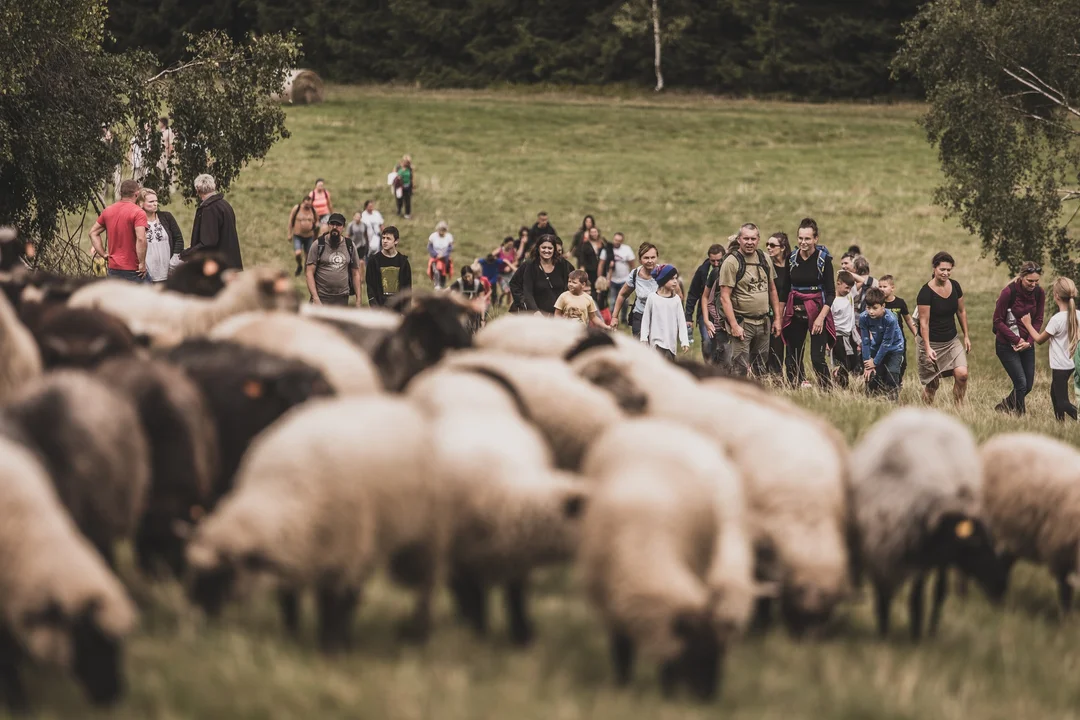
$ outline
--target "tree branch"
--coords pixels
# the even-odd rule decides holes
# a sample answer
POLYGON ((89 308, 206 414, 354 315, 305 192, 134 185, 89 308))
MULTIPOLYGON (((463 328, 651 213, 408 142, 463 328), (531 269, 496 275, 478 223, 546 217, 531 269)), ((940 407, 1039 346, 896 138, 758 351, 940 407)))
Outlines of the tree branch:
POLYGON ((189 68, 208 64, 212 62, 210 59, 192 60, 191 61, 163 70, 156 75, 148 79, 145 84, 150 85, 166 76, 177 73, 189 68))
POLYGON ((1042 88, 1025 79, 1012 71, 1008 67, 1002 66, 1002 70, 1008 75, 1018 82, 1032 89, 1045 98, 1053 102, 1077 117, 1080 117, 1080 109, 1071 107, 1060 94, 1058 91, 1046 84, 1033 73, 1022 66, 1019 67, 1045 86, 1049 91, 1042 88), (1059 97, 1055 97, 1053 93, 1058 93, 1059 97))

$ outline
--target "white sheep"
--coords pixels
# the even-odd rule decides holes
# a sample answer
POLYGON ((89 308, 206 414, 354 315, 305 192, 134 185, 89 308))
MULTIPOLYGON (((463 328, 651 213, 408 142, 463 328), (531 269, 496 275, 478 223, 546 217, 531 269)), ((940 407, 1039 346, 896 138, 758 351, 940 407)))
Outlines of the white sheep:
POLYGON ((618 685, 629 683, 637 650, 661 663, 660 676, 664 694, 671 694, 682 681, 703 700, 715 696, 726 643, 745 627, 754 605, 753 558, 742 486, 735 467, 721 454, 712 439, 670 421, 642 418, 612 425, 590 451, 584 466, 585 474, 597 480, 586 516, 579 560, 588 594, 600 612, 610 633, 613 664, 618 685), (634 452, 635 444, 648 441, 648 452, 634 452))
POLYGON ((433 429, 440 481, 452 495, 450 515, 454 526, 451 556, 451 588, 460 612, 480 635, 486 633, 488 587, 498 584, 504 587, 510 635, 514 644, 525 645, 531 640, 533 632, 526 608, 526 591, 530 573, 535 568, 571 560, 576 551, 588 490, 576 477, 553 469, 552 453, 539 433, 514 413, 479 409, 466 404, 445 411, 435 419, 433 429))
POLYGON ((136 624, 136 610, 117 579, 110 573, 62 508, 43 468, 29 452, 5 438, 0 438, 0 514, 4 519, 0 527, 0 607, 4 628, 0 633, 0 684, 5 690, 7 706, 14 713, 28 711, 28 702, 19 674, 19 661, 24 652, 35 662, 58 666, 74 674, 94 704, 112 705, 124 693, 122 642, 136 624))
POLYGON ((351 622, 364 584, 380 564, 388 564, 394 578, 418 591, 418 603, 411 623, 403 628, 412 639, 425 639, 430 631, 431 596, 444 577, 449 520, 445 507, 445 488, 439 480, 430 428, 419 412, 403 400, 379 396, 314 401, 293 410, 255 439, 239 470, 235 488, 197 528, 187 548, 187 561, 195 576, 189 595, 213 617, 233 594, 242 597, 260 575, 277 583, 286 628, 294 635, 298 629, 298 594, 309 587, 317 590, 319 609, 319 645, 324 652, 332 652, 349 647, 351 622))
POLYGON ((1057 582, 1062 613, 1070 612, 1077 574, 1080 570, 1078 551, 1080 544, 1080 452, 1075 447, 1049 437, 1027 433, 1010 433, 994 436, 983 444, 981 451, 984 475, 983 506, 1001 561, 1001 569, 1006 579, 1015 559, 1023 559, 1047 566, 1057 582))
POLYGON ((20 320, 5 293, 0 292, 0 346, 3 350, 0 354, 0 402, 6 401, 15 391, 42 373, 42 361, 37 343, 32 334, 20 320))
POLYGON ((210 338, 216 340, 228 340, 273 353, 285 358, 300 360, 320 370, 339 395, 363 395, 383 392, 383 383, 370 357, 339 332, 327 324, 295 314, 263 311, 238 315, 220 324, 210 332, 210 338))
POLYGON ((969 429, 955 418, 930 409, 901 409, 890 414, 870 428, 855 447, 850 458, 852 513, 856 523, 860 564, 869 575, 875 591, 876 617, 880 634, 887 635, 892 597, 914 575, 910 598, 911 638, 918 640, 922 630, 924 585, 928 572, 937 569, 929 630, 934 635, 946 593, 947 569, 952 565, 977 578, 989 591, 1000 584, 992 541, 982 518, 982 469, 977 446, 969 429))
POLYGON ((115 541, 134 535, 145 506, 150 477, 150 451, 136 408, 126 396, 112 390, 100 380, 82 371, 65 370, 50 373, 22 389, 0 415, 0 433, 20 442, 38 454, 50 475, 61 501, 71 514, 75 523, 112 567, 115 541))
MULTIPOLYGON (((699 381, 655 353, 638 348, 612 347, 589 350, 571 359, 571 365, 588 380, 620 399, 620 405, 637 404, 650 417, 666 418, 695 429, 713 439, 737 465, 744 481, 757 553, 758 579, 781 582, 781 609, 789 630, 797 635, 828 620, 835 606, 849 595, 849 527, 846 476, 846 446, 839 434, 820 419, 810 420, 807 413, 782 400, 757 397, 759 391, 718 379, 699 381), (778 449, 776 437, 797 445, 797 449, 778 449)), ((767 624, 773 600, 763 597, 759 609, 761 623, 767 624)))
POLYGON ((226 287, 212 298, 189 295, 116 279, 105 280, 88 285, 75 292, 69 301, 70 307, 92 307, 106 311, 123 320, 136 336, 148 336, 153 347, 172 347, 187 338, 204 335, 213 327, 227 318, 250 311, 275 309, 296 312, 298 301, 291 280, 280 271, 257 268, 247 271, 229 273, 226 287))
POLYGON ((587 331, 580 323, 566 319, 527 313, 513 313, 501 316, 490 322, 475 335, 474 343, 477 348, 539 358, 563 358, 587 338, 593 338, 597 342, 625 347, 643 346, 640 342, 630 336, 619 333, 605 333, 601 331, 587 331))
POLYGON ((374 353, 378 346, 391 334, 401 326, 403 318, 402 314, 380 307, 360 307, 354 308, 309 304, 300 307, 300 314, 329 324, 347 337, 355 344, 370 355, 374 353))
POLYGON ((528 420, 536 425, 554 450, 557 466, 570 471, 578 469, 588 447, 598 433, 608 424, 621 418, 623 414, 612 396, 578 377, 568 365, 560 360, 524 357, 491 351, 464 351, 449 355, 438 367, 456 370, 482 368, 499 374, 512 384, 528 409, 528 420))
POLYGON ((485 368, 452 368, 440 365, 423 372, 411 380, 403 394, 428 414, 438 415, 462 408, 466 408, 478 414, 492 414, 501 415, 516 413, 527 420, 531 418, 528 406, 516 388, 512 379, 496 371, 485 368))

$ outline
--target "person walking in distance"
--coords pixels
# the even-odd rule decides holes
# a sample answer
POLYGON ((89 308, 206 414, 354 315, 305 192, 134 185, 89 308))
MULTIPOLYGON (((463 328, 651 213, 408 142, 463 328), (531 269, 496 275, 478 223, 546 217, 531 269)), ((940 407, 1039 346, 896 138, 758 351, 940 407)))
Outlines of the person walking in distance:
POLYGON ((677 295, 678 283, 678 271, 673 265, 657 265, 652 274, 657 284, 657 290, 648 296, 640 325, 640 341, 650 347, 654 348, 667 359, 675 360, 677 346, 683 352, 689 349, 689 330, 685 323, 681 298, 677 295))
POLYGON ((366 240, 368 249, 367 254, 372 255, 381 251, 381 238, 384 225, 384 219, 381 213, 376 208, 376 201, 373 199, 365 201, 363 210, 360 221, 363 226, 364 236, 366 240))
POLYGON ((706 258, 697 269, 686 292, 685 319, 690 333, 696 321, 701 339, 703 360, 711 364, 713 357, 713 344, 715 328, 707 316, 706 305, 702 297, 706 288, 710 287, 725 255, 724 247, 719 244, 714 244, 708 248, 706 258))
POLYGON ((994 407, 998 411, 1022 415, 1026 413, 1025 397, 1030 393, 1034 383, 1035 367, 1034 341, 1025 324, 1018 322, 1021 317, 1028 316, 1033 327, 1037 330, 1042 328, 1045 305, 1045 293, 1039 285, 1042 269, 1037 263, 1028 261, 1023 264, 1018 275, 1000 293, 993 316, 993 325, 996 341, 996 354, 1013 384, 1011 393, 994 407))
POLYGON ((878 279, 878 286, 885 294, 885 308, 894 313, 904 336, 905 345, 903 361, 900 370, 899 384, 902 389, 907 366, 907 340, 906 331, 910 331, 913 338, 918 336, 918 329, 912 318, 906 301, 896 295, 896 281, 893 276, 887 274, 878 279))
POLYGON ((1036 330, 1029 315, 1024 315, 1020 319, 1034 341, 1040 345, 1050 340, 1050 351, 1049 362, 1052 374, 1050 393, 1056 420, 1063 421, 1067 417, 1077 421, 1077 408, 1069 400, 1069 379, 1075 370, 1077 345, 1080 341, 1080 314, 1077 310, 1077 288, 1074 282, 1065 276, 1056 280, 1051 291, 1059 311, 1050 319, 1043 331, 1036 330))
POLYGON ((382 248, 380 253, 372 256, 367 267, 367 292, 370 306, 385 306, 397 293, 410 289, 412 285, 412 272, 407 256, 398 252, 399 232, 395 226, 388 226, 383 229, 381 240, 382 248))
POLYGON ((952 377, 954 401, 958 405, 963 404, 968 380, 967 354, 971 351, 966 310, 961 285, 950 277, 956 263, 948 252, 939 252, 932 258, 933 276, 920 290, 917 296, 917 315, 920 334, 916 339, 919 379, 923 386, 923 401, 932 406, 942 377, 952 377), (958 337, 955 320, 958 316, 963 332, 963 341, 958 337))
POLYGON ((332 213, 327 220, 329 232, 321 235, 309 251, 306 268, 306 282, 313 304, 347 306, 350 293, 356 295, 359 306, 362 283, 360 271, 361 261, 351 240, 343 234, 345 219, 341 213, 332 213))
POLYGON ((154 283, 163 283, 167 280, 173 257, 178 255, 183 249, 183 236, 175 219, 171 213, 158 210, 158 195, 152 190, 145 188, 139 191, 137 203, 145 212, 147 219, 146 235, 147 239, 146 259, 147 279, 154 283))
MULTIPOLYGON (((609 294, 608 298, 609 306, 615 307, 617 297, 629 278, 636 265, 636 258, 633 249, 626 244, 624 232, 615 232, 612 237, 611 247, 606 251, 609 257, 605 270, 609 283, 609 294)), ((621 316, 618 321, 625 324, 627 320, 627 307, 625 303, 621 309, 621 316)))
POLYGON ((787 380, 794 387, 802 386, 804 348, 809 335, 811 362, 820 387, 825 390, 831 387, 831 375, 827 359, 827 349, 835 343, 836 332, 831 307, 836 295, 832 256, 824 245, 818 244, 818 224, 811 218, 804 218, 800 224, 797 237, 798 249, 789 257, 789 273, 790 287, 782 325, 788 352, 785 360, 787 380))
POLYGON ((755 375, 763 375, 766 367, 769 347, 770 329, 774 335, 780 334, 780 310, 772 261, 758 248, 759 234, 757 226, 747 222, 740 229, 737 250, 722 261, 719 272, 720 300, 731 338, 732 370, 735 375, 745 376, 752 371, 755 375), (774 310, 770 324, 770 308, 774 310))
MULTIPOLYGON (((777 231, 766 241, 766 251, 773 263, 773 270, 776 276, 777 294, 781 307, 786 307, 788 295, 790 291, 789 260, 792 251, 787 234, 781 231, 777 231)), ((770 375, 778 379, 783 379, 786 344, 782 334, 770 338, 770 350, 767 370, 770 375)))
POLYGON ((445 287, 448 279, 453 273, 452 257, 454 238, 449 231, 448 222, 439 220, 434 231, 429 236, 427 246, 429 257, 427 273, 432 280, 435 288, 440 289, 445 287))
POLYGON ((139 184, 133 180, 123 180, 119 188, 120 200, 106 208, 98 217, 90 232, 90 238, 95 253, 106 260, 107 275, 135 282, 144 282, 146 277, 147 228, 148 224, 146 212, 136 204, 139 184), (105 243, 101 240, 104 231, 105 243))
POLYGON ((548 235, 554 236, 558 236, 556 229, 550 224, 548 214, 545 210, 538 213, 536 223, 528 230, 528 234, 525 246, 519 250, 519 257, 531 257, 533 249, 540 237, 548 235))
POLYGON ((318 178, 313 189, 308 195, 312 202, 312 205, 318 217, 318 221, 320 226, 320 234, 327 232, 326 226, 329 216, 333 211, 332 199, 330 191, 326 187, 324 178, 318 178))
POLYGON ((214 251, 222 254, 229 268, 242 271, 243 265, 236 227, 236 219, 232 207, 216 189, 215 179, 210 174, 201 174, 195 180, 194 186, 200 201, 195 213, 190 247, 180 254, 183 260, 200 251, 214 251))
POLYGON ((304 262, 314 241, 318 219, 311 196, 307 195, 291 210, 287 235, 292 245, 296 262, 296 269, 295 273, 298 277, 303 271, 304 262))
POLYGON ((398 176, 395 183, 401 194, 397 198, 397 213, 400 218, 404 210, 404 219, 411 219, 412 198, 415 180, 413 167, 410 155, 405 154, 396 170, 398 176))

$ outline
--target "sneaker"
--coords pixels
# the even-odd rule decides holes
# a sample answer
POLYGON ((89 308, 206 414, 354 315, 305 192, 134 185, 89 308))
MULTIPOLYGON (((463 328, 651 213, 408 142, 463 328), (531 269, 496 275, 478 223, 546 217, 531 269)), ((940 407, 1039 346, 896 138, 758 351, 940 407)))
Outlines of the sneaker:
POLYGON ((808 389, 813 387, 811 382, 808 380, 803 380, 801 384, 801 389, 808 389))
POLYGON ((404 217, 405 220, 409 220, 411 219, 411 215, 407 214, 404 217))

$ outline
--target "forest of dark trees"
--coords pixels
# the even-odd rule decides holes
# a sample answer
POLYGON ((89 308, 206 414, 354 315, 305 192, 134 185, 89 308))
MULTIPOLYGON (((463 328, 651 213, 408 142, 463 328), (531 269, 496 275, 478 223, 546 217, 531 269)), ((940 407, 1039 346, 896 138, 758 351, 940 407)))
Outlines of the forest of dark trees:
MULTIPOLYGON (((189 33, 221 28, 238 41, 250 33, 295 31, 302 43, 303 64, 335 82, 417 82, 427 87, 482 87, 506 83, 611 84, 650 86, 654 83, 652 26, 632 35, 615 22, 620 13, 650 6, 650 0, 182 0, 108 0, 110 47, 118 50, 139 47, 153 51, 166 63, 182 57, 189 33)), ((663 23, 676 31, 664 40, 663 71, 667 88, 701 90, 720 94, 785 96, 808 99, 899 97, 919 96, 919 88, 912 80, 891 81, 889 65, 897 49, 902 24, 914 16, 921 0, 658 0, 663 23)))

